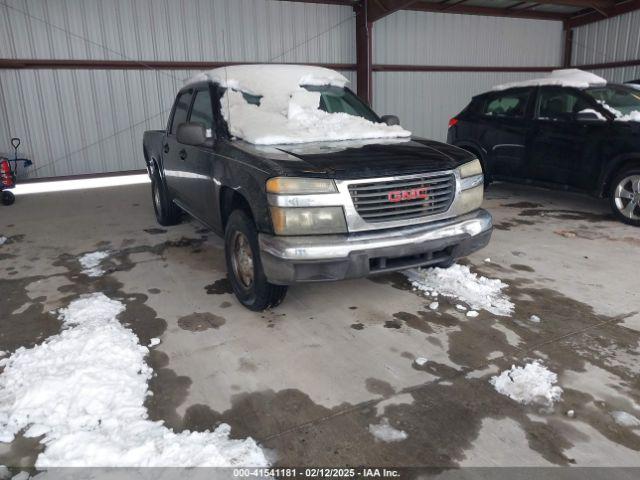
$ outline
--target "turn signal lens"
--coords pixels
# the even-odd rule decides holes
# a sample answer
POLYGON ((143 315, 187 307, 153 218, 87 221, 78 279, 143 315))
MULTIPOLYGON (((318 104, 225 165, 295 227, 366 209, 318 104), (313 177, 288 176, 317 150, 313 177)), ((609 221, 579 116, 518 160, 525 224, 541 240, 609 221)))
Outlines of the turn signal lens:
POLYGON ((448 127, 450 128, 456 125, 459 121, 458 119, 454 117, 449 120, 448 127))
POLYGON ((266 186, 267 193, 282 194, 310 194, 333 193, 337 192, 337 188, 334 181, 330 179, 312 178, 278 177, 268 179, 266 186))

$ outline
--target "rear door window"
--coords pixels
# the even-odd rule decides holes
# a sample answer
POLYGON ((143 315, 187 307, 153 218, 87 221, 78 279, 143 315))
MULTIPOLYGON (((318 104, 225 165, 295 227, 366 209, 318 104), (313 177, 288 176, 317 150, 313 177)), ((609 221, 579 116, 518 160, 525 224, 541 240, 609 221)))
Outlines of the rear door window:
POLYGON ((183 123, 187 122, 188 113, 191 102, 192 97, 192 93, 190 90, 179 95, 176 101, 176 105, 174 111, 170 132, 173 136, 176 134, 178 126, 183 123))
POLYGON ((520 90, 520 91, 501 93, 493 95, 486 100, 482 114, 489 116, 515 118, 524 118, 531 91, 529 90, 520 90))

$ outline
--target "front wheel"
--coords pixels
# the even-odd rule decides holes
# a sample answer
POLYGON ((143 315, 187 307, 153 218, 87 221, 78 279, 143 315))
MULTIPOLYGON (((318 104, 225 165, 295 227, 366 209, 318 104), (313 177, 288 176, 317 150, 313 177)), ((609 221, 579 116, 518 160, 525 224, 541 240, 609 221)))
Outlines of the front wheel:
POLYGON ((13 193, 8 191, 3 191, 2 194, 2 203, 7 206, 12 205, 15 201, 15 197, 13 193))
POLYGON ((611 207, 616 216, 625 223, 635 226, 640 226, 640 167, 633 167, 623 171, 615 177, 612 186, 612 190, 610 196, 611 207))
POLYGON ((235 210, 230 214, 225 230, 225 255, 229 279, 233 290, 239 301, 248 309, 254 311, 260 311, 279 305, 283 300, 287 292, 288 287, 269 283, 265 275, 261 262, 258 241, 258 234, 253 220, 242 210, 235 210))

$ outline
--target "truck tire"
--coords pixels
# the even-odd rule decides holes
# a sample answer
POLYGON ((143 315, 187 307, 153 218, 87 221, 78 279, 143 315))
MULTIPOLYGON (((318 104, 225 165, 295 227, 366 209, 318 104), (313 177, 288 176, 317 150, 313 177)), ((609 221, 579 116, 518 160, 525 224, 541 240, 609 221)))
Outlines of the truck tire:
POLYGON ((245 211, 238 209, 232 212, 227 222, 225 230, 225 253, 228 275, 234 293, 240 302, 248 309, 254 311, 262 311, 268 308, 275 307, 281 303, 285 297, 288 287, 269 283, 266 277, 261 263, 257 229, 253 221, 245 211))
POLYGON ((640 166, 635 166, 621 170, 613 179, 610 195, 610 205, 617 218, 623 222, 635 226, 640 226, 640 166))
POLYGON ((153 205, 157 221, 161 226, 170 226, 179 223, 181 214, 179 207, 173 203, 169 197, 166 186, 160 177, 157 172, 152 175, 151 189, 153 205))

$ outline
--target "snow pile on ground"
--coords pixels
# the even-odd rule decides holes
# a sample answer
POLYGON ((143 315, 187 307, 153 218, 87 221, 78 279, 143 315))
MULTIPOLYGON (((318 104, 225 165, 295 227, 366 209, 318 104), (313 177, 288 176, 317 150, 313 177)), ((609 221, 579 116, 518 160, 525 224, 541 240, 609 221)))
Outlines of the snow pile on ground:
POLYGON ((0 236, 0 245, 2 245, 8 240, 7 237, 3 236, 0 236))
POLYGON ((394 442, 401 441, 407 439, 408 435, 405 431, 396 429, 390 425, 388 420, 385 416, 379 424, 369 424, 369 431, 375 438, 384 442, 394 442))
POLYGON ((556 401, 560 400, 563 391, 561 387, 554 385, 557 381, 557 375, 549 370, 539 361, 536 360, 527 364, 523 367, 518 367, 514 366, 509 370, 502 372, 500 375, 491 377, 490 382, 498 392, 520 403, 527 404, 535 402, 550 405, 556 401))
POLYGON ((612 411, 611 415, 615 422, 619 425, 631 428, 635 428, 640 427, 640 419, 626 412, 622 411, 612 411))
POLYGON ((80 264, 83 268, 82 273, 83 273, 91 277, 96 277, 104 275, 104 270, 100 267, 100 263, 109 256, 109 251, 97 251, 96 252, 92 252, 82 255, 79 259, 80 264))
POLYGON ((454 298, 464 302, 474 310, 483 309, 496 315, 505 316, 511 315, 515 306, 502 291, 508 285, 497 279, 489 279, 471 272, 468 266, 455 264, 449 268, 445 269, 440 268, 412 269, 405 272, 413 287, 432 296, 441 295, 454 298))
POLYGON ((196 76, 190 82, 210 79, 228 88, 221 100, 222 112, 232 135, 258 145, 294 144, 325 141, 335 141, 381 138, 409 137, 412 133, 398 126, 389 126, 383 123, 375 123, 360 117, 342 113, 330 113, 320 110, 320 93, 305 90, 301 86, 329 86, 344 87, 349 81, 337 72, 325 68, 294 65, 243 65, 216 69, 196 76), (250 104, 245 94, 255 97, 250 104))
POLYGON ((516 82, 506 83, 492 87, 494 91, 509 89, 509 88, 535 86, 550 85, 579 88, 587 88, 593 86, 603 86, 607 84, 605 79, 594 74, 577 69, 561 69, 553 71, 546 77, 516 82))
POLYGON ((36 461, 36 467, 63 466, 262 466, 268 465, 264 453, 254 440, 229 440, 230 427, 223 423, 213 432, 184 432, 176 434, 161 423, 148 420, 144 402, 148 395, 147 382, 154 372, 144 361, 148 349, 140 345, 135 334, 117 321, 116 316, 125 309, 123 304, 98 293, 73 301, 60 315, 65 327, 61 334, 50 337, 43 343, 31 349, 20 348, 11 357, 0 361, 5 368, 0 378, 0 441, 9 442, 22 430, 27 437, 43 436, 45 448, 36 461))

